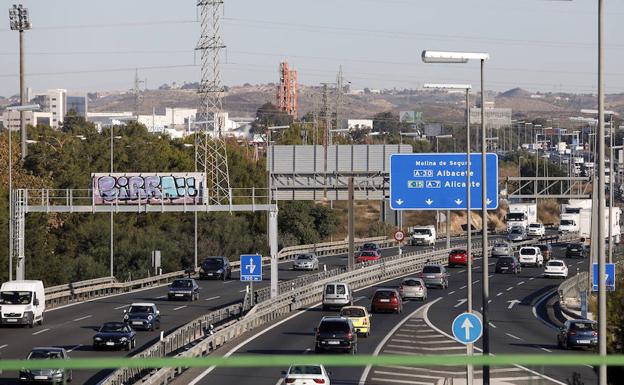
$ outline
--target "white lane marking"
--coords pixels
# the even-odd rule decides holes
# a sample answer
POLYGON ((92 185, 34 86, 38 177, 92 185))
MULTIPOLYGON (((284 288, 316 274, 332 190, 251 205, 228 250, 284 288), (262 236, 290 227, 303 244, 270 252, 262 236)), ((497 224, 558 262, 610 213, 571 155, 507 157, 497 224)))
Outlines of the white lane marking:
MULTIPOLYGON (((380 342, 375 349, 372 355, 374 356, 378 356, 382 349, 388 341, 401 327, 401 326, 420 311, 423 311, 423 309, 428 309, 432 305, 441 300, 441 298, 437 298, 437 299, 433 301, 422 307, 420 307, 413 312, 402 320, 392 329, 390 331, 380 342)), ((372 367, 371 365, 367 365, 361 375, 358 385, 364 385, 370 371, 372 367)), ((188 385, 194 385, 193 383, 188 385)))
POLYGON ((354 302, 358 302, 359 301, 368 298, 365 296, 361 296, 356 298, 355 297, 354 302))
POLYGON ((282 378, 280 378, 276 383, 275 385, 281 385, 283 383, 284 379, 282 378))
POLYGON ((479 280, 474 280, 473 283, 473 285, 478 283, 481 281, 479 280))
POLYGON ((488 322, 489 324, 492 328, 496 328, 496 327, 492 322, 488 322))
POLYGON ((578 261, 577 264, 580 264, 584 261, 578 261))
POLYGON ((166 297, 166 295, 163 295, 155 297, 155 299, 161 299, 166 297))
POLYGON ((466 300, 468 299, 460 299, 456 305, 454 305, 454 308, 458 308, 459 307, 468 301, 466 300))
POLYGON ((495 274, 491 274, 487 277, 491 278, 494 277, 495 274))
POLYGON ((488 304, 492 302, 492 300, 488 300, 488 304))
POLYGON ((534 316, 544 324, 552 329, 558 329, 557 327, 541 317, 537 315, 537 307, 541 306, 542 301, 543 302, 557 292, 556 288, 545 294, 537 301, 533 307, 532 311, 534 316))
POLYGON ((242 289, 244 290, 240 290, 239 293, 243 293, 247 291, 247 289, 242 289))
POLYGON ((517 286, 519 286, 525 283, 525 281, 521 281, 517 283, 517 286))
POLYGON ((459 273, 463 273, 467 270, 463 269, 459 271, 457 272, 459 273))
POLYGON ((229 280, 231 281, 226 281, 222 283, 224 284, 228 284, 233 282, 235 281, 229 280))
POLYGON ((67 352, 71 352, 80 347, 84 345, 81 344, 79 344, 75 346, 68 350, 67 351, 67 352))
POLYGON ((533 277, 529 278, 529 280, 534 280, 535 278, 536 277, 533 277))
POLYGON ((220 296, 215 296, 213 297, 211 297, 204 300, 207 301, 208 301, 220 298, 220 296))
POLYGON ((509 303, 508 309, 512 309, 515 305, 521 303, 521 301, 517 300, 513 299, 515 300, 506 301, 509 303))
POLYGON ((509 333, 504 333, 508 336, 514 339, 518 340, 522 340, 522 338, 516 336, 509 333))
POLYGON ((91 315, 87 315, 73 320, 75 322, 90 318, 93 316, 91 315))
POLYGON ((447 294, 447 295, 451 295, 455 293, 455 291, 452 291, 447 294))
POLYGON ((373 381, 377 381, 381 383, 386 382, 402 384, 417 385, 429 385, 432 383, 428 382, 410 381, 389 379, 377 377, 372 377, 371 380, 373 381))
POLYGON ((510 291, 514 288, 512 287, 510 287, 506 289, 506 291, 510 291))
POLYGON ((462 290, 466 288, 467 286, 468 285, 463 285, 465 286, 460 287, 460 290, 462 290))
POLYGON ((306 348, 304 352, 302 353, 304 354, 308 354, 313 350, 310 348, 306 348))
POLYGON ((173 309, 174 311, 182 309, 188 307, 187 305, 182 305, 184 306, 180 306, 173 309))
POLYGON ((48 328, 44 329, 43 329, 39 331, 32 333, 32 335, 37 335, 45 332, 51 330, 48 328))
POLYGON ((1 349, 2 349, 8 346, 8 344, 3 344, 5 345, 1 345, 0 348, 1 349))
POLYGON ((117 310, 131 306, 128 304, 120 306, 113 308, 116 310, 117 310))
POLYGON ((504 293, 500 292, 498 293, 497 293, 496 297, 497 295, 497 297, 502 295, 504 293))
MULTIPOLYGON (((306 309, 299 311, 280 321, 256 333, 240 343, 222 356, 226 359, 238 350, 247 344, 271 330, 292 319, 304 313, 308 310, 306 309)), ((211 366, 198 375, 186 385, 197 385, 200 381, 214 370, 217 366, 211 366)), ((391 278, 354 290, 355 293, 383 283, 392 281, 398 278, 391 278)), ((322 304, 319 302, 308 307, 308 309, 320 306, 322 304)), ((435 303, 442 298, 439 298, 429 304, 435 303)), ((401 325, 400 322, 397 326, 401 325)))
POLYGON ((552 353, 552 350, 546 349, 548 348, 540 347, 540 349, 546 352, 551 353, 552 353))

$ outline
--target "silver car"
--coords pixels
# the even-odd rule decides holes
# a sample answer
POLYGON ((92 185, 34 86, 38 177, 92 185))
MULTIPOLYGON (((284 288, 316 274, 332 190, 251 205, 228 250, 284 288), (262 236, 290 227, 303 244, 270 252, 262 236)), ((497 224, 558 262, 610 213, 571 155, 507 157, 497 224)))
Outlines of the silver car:
POLYGON ((305 254, 299 254, 293 262, 293 270, 319 270, 319 262, 318 258, 315 254, 311 253, 305 254))
POLYGON ((419 276, 424 282, 427 287, 433 286, 437 286, 443 289, 448 288, 448 279, 449 275, 445 267, 441 265, 437 264, 430 264, 424 266, 422 271, 419 276))
POLYGON ((501 256, 513 255, 513 248, 509 243, 505 242, 497 242, 493 247, 491 255, 496 257, 501 256))
POLYGON ((408 277, 403 279, 401 284, 399 288, 399 292, 402 299, 406 299, 411 298, 419 299, 425 301, 427 297, 427 288, 424 282, 421 278, 412 277, 408 277))
POLYGON ((513 227, 509 232, 507 238, 510 241, 515 242, 519 242, 523 241, 527 239, 527 235, 526 230, 522 227, 516 226, 518 227, 513 227))

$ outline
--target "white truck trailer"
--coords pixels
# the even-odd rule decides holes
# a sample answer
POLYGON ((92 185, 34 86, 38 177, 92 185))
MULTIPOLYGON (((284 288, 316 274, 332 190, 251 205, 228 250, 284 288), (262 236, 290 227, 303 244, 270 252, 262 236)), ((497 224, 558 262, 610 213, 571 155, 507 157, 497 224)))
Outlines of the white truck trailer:
POLYGON ((515 203, 509 204, 508 212, 506 217, 507 225, 507 230, 510 231, 512 227, 522 227, 525 229, 528 227, 529 223, 537 222, 537 204, 534 202, 527 203, 515 203))

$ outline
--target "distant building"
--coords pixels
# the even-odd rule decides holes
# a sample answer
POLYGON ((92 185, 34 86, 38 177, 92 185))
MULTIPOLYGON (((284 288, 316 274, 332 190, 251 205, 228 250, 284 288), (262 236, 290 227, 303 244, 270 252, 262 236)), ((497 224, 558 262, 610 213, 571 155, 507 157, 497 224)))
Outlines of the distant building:
MULTIPOLYGON (((491 108, 485 107, 486 128, 497 129, 511 126, 512 108, 491 108)), ((477 107, 470 108, 470 120, 471 124, 481 124, 481 108, 477 107)))
MULTIPOLYGON (((41 125, 49 125, 52 120, 52 112, 29 111, 24 112, 26 125, 30 125, 34 126, 41 125)), ((4 129, 8 129, 12 131, 20 130, 20 111, 8 111, 6 110, 2 112, 0 123, 4 129)))
POLYGON ((95 125, 97 130, 101 132, 102 128, 125 124, 129 121, 132 121, 136 119, 133 112, 87 112, 87 120, 95 125))
POLYGON ((67 112, 67 90, 63 89, 51 89, 41 92, 33 92, 30 88, 27 91, 27 98, 30 103, 39 104, 41 112, 49 112, 52 114, 52 118, 50 122, 50 127, 55 128, 59 128, 61 125, 67 112))
POLYGON ((164 114, 158 113, 155 109, 152 115, 139 115, 138 122, 146 126, 149 132, 163 132, 169 129, 181 131, 189 131, 195 119, 197 113, 197 109, 181 108, 164 108, 164 114))
POLYGON ((67 100, 66 115, 71 112, 86 119, 88 110, 88 99, 86 95, 81 96, 75 95, 68 95, 66 99, 67 100))
POLYGON ((349 119, 343 124, 347 124, 342 128, 348 130, 365 129, 372 130, 373 126, 373 120, 371 119, 349 119))

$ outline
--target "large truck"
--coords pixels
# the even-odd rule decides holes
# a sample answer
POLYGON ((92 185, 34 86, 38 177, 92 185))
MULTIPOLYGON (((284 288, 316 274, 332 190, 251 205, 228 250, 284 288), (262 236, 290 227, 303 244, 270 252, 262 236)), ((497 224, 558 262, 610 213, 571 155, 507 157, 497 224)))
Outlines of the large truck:
MULTIPOLYGON (((614 243, 620 243, 621 237, 621 230, 620 226, 621 210, 619 207, 612 207, 613 216, 613 220, 609 221, 609 208, 605 206, 605 217, 604 221, 605 231, 605 239, 609 240, 609 224, 611 227, 611 233, 614 243)), ((582 209, 579 214, 579 236, 586 239, 591 239, 591 231, 592 209, 582 209)))
POLYGON ((513 203, 509 204, 508 212, 506 217, 507 225, 507 230, 510 231, 514 227, 522 227, 526 230, 529 224, 532 223, 537 222, 537 205, 534 201, 529 203, 513 203))
POLYGON ((32 328, 36 324, 42 325, 45 308, 45 293, 42 281, 34 280, 17 280, 4 282, 0 288, 0 325, 27 325, 32 328))
POLYGON ((591 210, 592 204, 592 199, 570 199, 567 204, 561 204, 560 217, 560 223, 558 229, 560 233, 568 233, 570 232, 575 233, 580 231, 580 212, 583 210, 591 210))

